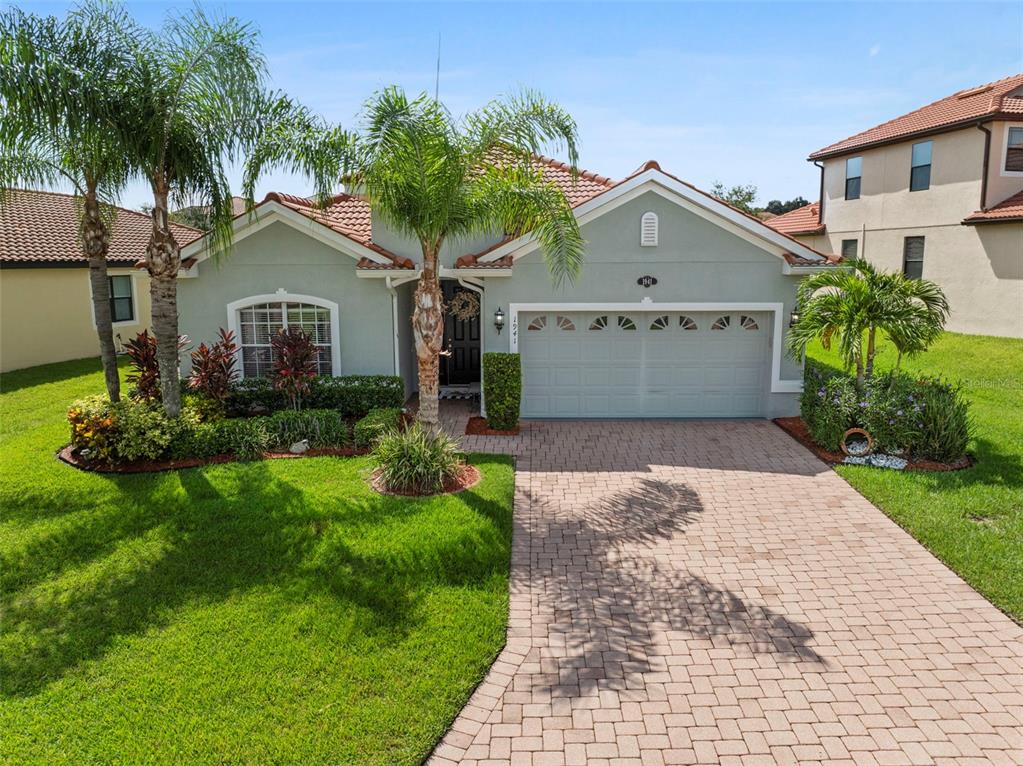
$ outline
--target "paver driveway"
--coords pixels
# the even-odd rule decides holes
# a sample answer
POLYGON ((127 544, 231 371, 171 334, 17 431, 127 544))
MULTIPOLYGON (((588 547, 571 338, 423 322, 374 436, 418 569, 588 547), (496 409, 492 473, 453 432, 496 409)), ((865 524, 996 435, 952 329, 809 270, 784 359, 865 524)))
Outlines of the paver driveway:
POLYGON ((466 448, 518 453, 510 625, 507 647, 432 756, 431 763, 526 764, 773 764, 777 763, 922 764, 1023 763, 1023 632, 818 460, 769 422, 614 422, 532 423, 518 439, 466 438, 466 448))

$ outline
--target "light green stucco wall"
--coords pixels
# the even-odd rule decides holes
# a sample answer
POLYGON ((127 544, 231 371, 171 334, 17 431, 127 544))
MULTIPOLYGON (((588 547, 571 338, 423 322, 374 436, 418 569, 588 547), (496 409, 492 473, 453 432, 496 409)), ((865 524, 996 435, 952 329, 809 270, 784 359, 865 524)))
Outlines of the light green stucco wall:
MULTIPOLYGON (((639 302, 649 296, 655 304, 674 302, 731 302, 784 303, 783 320, 793 308, 799 277, 783 275, 781 259, 651 191, 585 224, 581 230, 587 242, 583 270, 577 282, 554 288, 540 251, 534 251, 515 262, 513 278, 487 278, 484 310, 485 350, 509 350, 510 331, 498 335, 491 320, 496 307, 525 302, 639 302), (659 246, 640 247, 640 218, 645 211, 655 211, 659 220, 659 246), (658 284, 647 289, 637 285, 637 279, 645 274, 657 278, 658 284)), ((768 396, 768 415, 794 414, 797 395, 785 393, 768 396)), ((782 354, 781 380, 800 380, 801 365, 782 354)))
MULTIPOLYGON (((219 265, 210 260, 199 263, 199 277, 179 280, 178 296, 181 333, 186 333, 194 344, 214 340, 220 327, 227 327, 227 304, 249 296, 275 293, 279 288, 293 294, 314 296, 338 303, 341 374, 394 374, 394 333, 391 296, 381 279, 362 279, 356 276, 356 260, 282 223, 277 222, 237 242, 230 253, 222 258, 219 265)), ((190 368, 187 353, 182 361, 184 370, 190 368)))

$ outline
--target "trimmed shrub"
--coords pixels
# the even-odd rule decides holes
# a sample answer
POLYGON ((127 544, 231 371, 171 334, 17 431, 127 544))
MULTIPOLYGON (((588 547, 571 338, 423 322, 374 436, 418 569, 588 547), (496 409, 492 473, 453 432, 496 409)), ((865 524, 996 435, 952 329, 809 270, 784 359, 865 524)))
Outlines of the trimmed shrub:
POLYGON ((485 352, 483 356, 484 397, 486 406, 488 427, 497 430, 511 430, 517 427, 519 420, 521 400, 521 369, 520 358, 518 354, 503 352, 485 352))
MULTIPOLYGON (((361 418, 373 409, 400 407, 404 404, 404 383, 399 376, 374 376, 352 375, 339 377, 321 376, 310 381, 310 387, 303 399, 304 406, 314 409, 331 409, 339 411, 346 418, 361 418)), ((276 390, 268 379, 256 378, 247 378, 239 381, 231 387, 226 404, 227 413, 232 416, 267 414, 289 408, 289 401, 283 391, 276 390)))
POLYGON ((374 409, 401 408, 405 401, 404 381, 399 376, 383 375, 350 375, 337 377, 322 376, 313 381, 307 400, 309 406, 324 409, 338 409, 345 417, 362 418, 374 409))
POLYGON ((183 411, 181 417, 175 419, 169 418, 158 404, 126 400, 113 405, 112 411, 115 423, 115 450, 118 460, 125 462, 132 462, 140 460, 158 460, 163 457, 172 443, 176 435, 189 430, 198 424, 198 419, 194 413, 187 413, 183 411))
POLYGON ((239 418, 201 424, 192 432, 200 454, 195 454, 194 457, 208 457, 225 454, 233 455, 245 459, 254 459, 266 452, 270 441, 264 418, 239 418))
POLYGON ((116 460, 115 442, 116 438, 115 423, 110 402, 106 397, 94 396, 74 402, 68 410, 68 417, 71 433, 70 445, 80 453, 84 453, 87 459, 110 463, 116 460))
POLYGON ((442 490, 446 481, 457 476, 463 462, 463 457, 456 442, 442 432, 432 436, 417 422, 404 431, 398 429, 386 431, 376 443, 373 454, 380 469, 380 478, 384 486, 391 491, 431 494, 442 490))
POLYGON ((356 423, 354 427, 354 437, 356 445, 363 447, 368 447, 386 431, 399 429, 401 419, 401 409, 395 407, 391 408, 374 409, 356 423))
POLYGON ((335 410, 309 410, 298 411, 281 411, 262 419, 265 423, 271 448, 287 450, 295 442, 307 439, 311 448, 342 448, 350 443, 348 426, 341 413, 335 410))

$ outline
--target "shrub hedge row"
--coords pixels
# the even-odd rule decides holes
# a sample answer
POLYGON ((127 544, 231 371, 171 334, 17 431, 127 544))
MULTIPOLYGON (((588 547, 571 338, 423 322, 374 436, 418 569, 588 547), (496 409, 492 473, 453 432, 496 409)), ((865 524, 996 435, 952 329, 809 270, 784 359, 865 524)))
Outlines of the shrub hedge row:
POLYGON ((397 408, 372 409, 366 416, 355 423, 353 431, 356 445, 360 447, 367 447, 372 445, 374 441, 388 431, 397 430, 401 423, 401 409, 397 408))
MULTIPOLYGON (((340 377, 320 376, 311 381, 309 392, 302 397, 303 408, 336 410, 347 418, 361 418, 373 409, 402 407, 404 403, 404 385, 401 377, 385 375, 349 375, 340 377)), ((246 416, 267 414, 290 409, 290 403, 285 392, 274 388, 272 382, 265 378, 246 378, 233 383, 225 403, 226 413, 231 416, 246 416)))
POLYGON ((875 375, 867 384, 863 392, 857 392, 854 377, 808 360, 805 368, 803 392, 801 396, 801 415, 814 441, 826 449, 837 451, 846 430, 855 426, 867 430, 875 440, 875 449, 889 453, 907 453, 915 458, 947 462, 957 460, 965 454, 972 432, 968 405, 959 386, 937 378, 912 376, 893 372, 875 375))

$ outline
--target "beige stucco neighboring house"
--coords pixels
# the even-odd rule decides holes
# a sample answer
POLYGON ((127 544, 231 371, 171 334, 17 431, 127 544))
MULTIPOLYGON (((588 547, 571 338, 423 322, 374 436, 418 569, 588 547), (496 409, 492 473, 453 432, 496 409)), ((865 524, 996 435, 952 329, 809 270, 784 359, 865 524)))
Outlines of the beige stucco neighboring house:
MULTIPOLYGON (((98 356, 99 345, 94 322, 88 268, 82 253, 78 232, 79 202, 71 195, 50 192, 11 190, 0 209, 0 372, 53 362, 98 356)), ((108 260, 115 342, 119 346, 150 325, 149 279, 145 271, 135 266, 144 256, 151 229, 149 216, 119 207, 113 221, 108 260)), ((172 223, 175 238, 184 246, 201 236, 201 231, 172 223)))
POLYGON ((821 167, 821 201, 769 220, 768 225, 823 252, 863 257, 883 268, 933 280, 945 290, 952 310, 948 328, 953 331, 1012 337, 1023 337, 1023 73, 986 85, 966 89, 890 121, 813 152, 808 159, 821 167))

